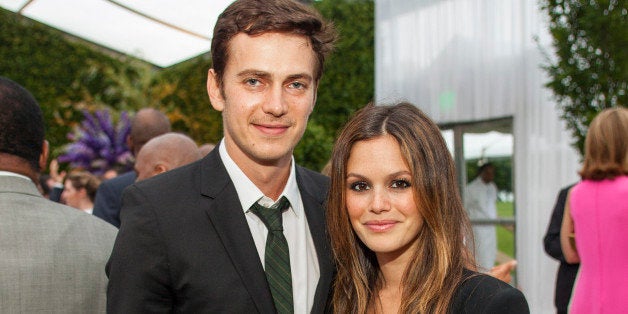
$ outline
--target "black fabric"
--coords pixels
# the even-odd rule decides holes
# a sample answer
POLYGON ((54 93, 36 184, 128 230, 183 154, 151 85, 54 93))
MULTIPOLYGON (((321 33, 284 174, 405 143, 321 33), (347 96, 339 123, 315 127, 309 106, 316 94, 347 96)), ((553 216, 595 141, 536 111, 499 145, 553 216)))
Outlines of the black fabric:
POLYGON ((454 314, 464 313, 465 314, 501 314, 505 313, 512 314, 525 314, 530 312, 527 302, 523 294, 518 290, 500 280, 488 275, 465 270, 464 275, 465 279, 457 289, 453 297, 449 313, 454 314))
POLYGON ((544 237, 544 246, 545 252, 553 258, 560 262, 556 277, 554 303, 558 312, 567 312, 571 296, 572 291, 579 268, 579 264, 570 264, 565 261, 560 244, 560 231, 562 224, 564 210, 569 190, 574 186, 571 185, 564 188, 559 192, 546 233, 544 237))

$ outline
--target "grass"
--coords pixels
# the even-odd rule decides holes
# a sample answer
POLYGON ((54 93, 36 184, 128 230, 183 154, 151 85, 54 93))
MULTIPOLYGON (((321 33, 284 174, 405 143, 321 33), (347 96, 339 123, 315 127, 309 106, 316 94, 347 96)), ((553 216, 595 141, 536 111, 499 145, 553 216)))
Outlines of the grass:
MULTIPOLYGON (((509 225, 505 226, 497 225, 497 234, 498 250, 513 258, 514 258, 514 229, 509 225)), ((498 202, 497 205, 498 217, 514 217, 514 207, 512 202, 498 202)))

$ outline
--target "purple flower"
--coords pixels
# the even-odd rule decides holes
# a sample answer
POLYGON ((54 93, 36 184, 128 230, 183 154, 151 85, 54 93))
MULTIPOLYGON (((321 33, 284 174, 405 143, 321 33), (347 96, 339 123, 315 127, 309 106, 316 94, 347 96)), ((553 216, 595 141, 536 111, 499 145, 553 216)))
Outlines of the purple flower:
POLYGON ((64 153, 58 157, 58 161, 62 163, 70 163, 70 168, 81 168, 91 172, 97 175, 101 175, 108 170, 115 167, 121 168, 125 171, 132 169, 132 155, 126 144, 126 139, 130 132, 130 120, 127 112, 122 112, 115 126, 108 110, 101 110, 97 111, 92 115, 87 110, 83 111, 84 120, 66 137, 73 142, 69 144, 64 148, 64 153))

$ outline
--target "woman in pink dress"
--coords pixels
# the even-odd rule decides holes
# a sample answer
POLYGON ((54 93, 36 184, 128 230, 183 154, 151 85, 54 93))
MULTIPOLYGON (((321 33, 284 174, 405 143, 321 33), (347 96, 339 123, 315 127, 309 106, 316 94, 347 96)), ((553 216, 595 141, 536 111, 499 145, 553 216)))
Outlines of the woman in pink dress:
POLYGON ((580 173, 583 180, 571 190, 565 211, 561 233, 561 246, 567 262, 572 263, 580 262, 580 269, 570 307, 570 313, 626 313, 628 306, 628 108, 613 108, 602 111, 591 123, 585 142, 585 158, 583 167, 580 173))

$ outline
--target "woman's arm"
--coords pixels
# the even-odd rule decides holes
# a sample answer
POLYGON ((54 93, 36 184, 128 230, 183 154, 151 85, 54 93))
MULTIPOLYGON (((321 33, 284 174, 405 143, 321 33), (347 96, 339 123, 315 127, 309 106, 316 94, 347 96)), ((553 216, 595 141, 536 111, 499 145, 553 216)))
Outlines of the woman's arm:
POLYGON ((560 238, 561 246, 563 253, 565 259, 567 263, 573 264, 581 262, 575 245, 574 223, 570 212, 570 199, 571 193, 569 193, 565 206, 560 234, 560 238))

